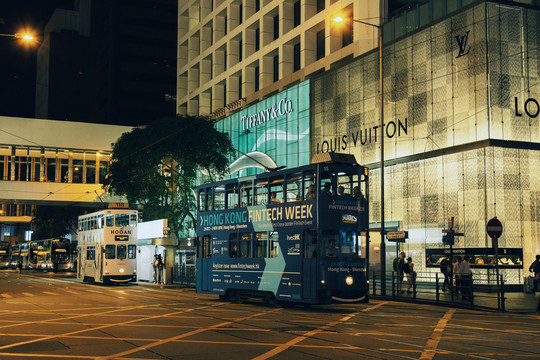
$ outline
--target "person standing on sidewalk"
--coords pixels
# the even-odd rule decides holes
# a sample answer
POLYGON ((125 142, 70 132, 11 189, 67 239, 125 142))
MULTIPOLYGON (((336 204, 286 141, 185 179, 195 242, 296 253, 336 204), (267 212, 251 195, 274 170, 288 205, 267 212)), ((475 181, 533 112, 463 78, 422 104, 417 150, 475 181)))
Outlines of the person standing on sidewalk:
POLYGON ((540 290, 540 255, 536 255, 536 259, 531 265, 530 264, 529 271, 534 273, 534 289, 533 291, 535 292, 540 290))
POLYGON ((394 260, 394 265, 393 263, 394 271, 397 272, 397 289, 398 293, 403 293, 406 291, 402 291, 402 285, 404 277, 403 267, 405 263, 405 258, 406 254, 402 250, 399 257, 394 260))
POLYGON ((453 260, 453 270, 454 282, 455 282, 453 287, 455 294, 459 294, 460 290, 461 290, 460 283, 459 269, 459 265, 461 258, 459 257, 454 257, 453 260))
POLYGON ((413 292, 410 290, 413 285, 415 281, 416 276, 416 272, 414 270, 414 265, 411 257, 408 257, 406 262, 403 266, 402 268, 407 277, 407 294, 411 294, 413 292))
POLYGON ((442 275, 443 273, 444 279, 442 291, 446 291, 448 287, 448 289, 450 289, 452 285, 451 280, 452 282, 451 275, 451 264, 448 256, 444 256, 442 260, 441 259, 440 268, 442 275))
POLYGON ((460 283, 462 295, 462 300, 472 300, 473 293, 472 288, 472 273, 470 269, 469 259, 469 255, 465 255, 463 259, 459 265, 459 273, 460 283))

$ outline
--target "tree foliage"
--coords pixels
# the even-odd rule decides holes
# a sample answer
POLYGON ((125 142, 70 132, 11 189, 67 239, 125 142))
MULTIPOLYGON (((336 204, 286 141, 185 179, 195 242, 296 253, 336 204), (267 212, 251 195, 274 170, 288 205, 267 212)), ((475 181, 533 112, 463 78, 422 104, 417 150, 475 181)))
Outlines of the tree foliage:
POLYGON ((62 237, 77 230, 78 216, 85 212, 84 208, 75 207, 53 206, 38 206, 34 212, 31 222, 31 226, 34 233, 33 236, 36 239, 47 239, 51 238, 62 237))
POLYGON ((196 200, 194 187, 198 169, 204 169, 214 174, 223 174, 228 165, 228 157, 232 150, 229 136, 216 130, 211 122, 199 117, 177 116, 160 119, 144 127, 136 128, 122 135, 114 145, 109 171, 105 183, 105 188, 112 193, 126 196, 130 204, 143 204, 145 220, 164 218, 169 219, 169 226, 179 237, 181 232, 191 227, 195 227, 197 222, 194 215, 196 200))

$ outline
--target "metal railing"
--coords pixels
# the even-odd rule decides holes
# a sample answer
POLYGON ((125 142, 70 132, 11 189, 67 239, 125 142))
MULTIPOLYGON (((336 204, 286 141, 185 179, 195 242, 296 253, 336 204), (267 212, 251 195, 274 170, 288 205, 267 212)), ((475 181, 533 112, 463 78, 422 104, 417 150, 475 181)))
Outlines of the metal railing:
MULTIPOLYGON (((502 275, 499 276, 499 286, 485 285, 488 282, 479 275, 475 275, 469 278, 454 278, 449 285, 443 292, 444 278, 443 274, 430 272, 422 273, 417 273, 410 286, 409 291, 407 291, 407 276, 404 275, 400 285, 400 280, 397 273, 393 271, 386 273, 386 293, 388 297, 417 300, 420 300, 437 303, 450 303, 475 307, 481 307, 506 311, 506 304, 505 281, 502 275)), ((381 289, 380 272, 372 272, 370 282, 372 295, 376 296, 381 293, 381 289)))

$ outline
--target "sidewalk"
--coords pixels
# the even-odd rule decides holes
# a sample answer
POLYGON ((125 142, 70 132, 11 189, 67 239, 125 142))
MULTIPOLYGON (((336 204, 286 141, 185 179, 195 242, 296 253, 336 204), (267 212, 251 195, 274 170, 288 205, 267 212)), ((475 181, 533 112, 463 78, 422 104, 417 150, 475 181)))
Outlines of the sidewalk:
MULTIPOLYGON (((435 290, 429 289, 417 288, 416 297, 412 294, 400 294, 396 296, 392 296, 392 289, 387 290, 386 296, 381 296, 379 290, 377 295, 370 295, 374 298, 398 301, 417 302, 435 304, 440 304, 446 306, 454 306, 462 308, 497 311, 498 310, 497 297, 497 293, 489 292, 481 292, 475 291, 473 303, 469 301, 462 300, 460 296, 454 294, 453 300, 450 292, 439 292, 439 301, 437 302, 435 290)), ((506 312, 517 313, 524 313, 535 314, 540 300, 540 292, 535 295, 518 292, 507 292, 503 294, 505 298, 504 306, 506 312)))

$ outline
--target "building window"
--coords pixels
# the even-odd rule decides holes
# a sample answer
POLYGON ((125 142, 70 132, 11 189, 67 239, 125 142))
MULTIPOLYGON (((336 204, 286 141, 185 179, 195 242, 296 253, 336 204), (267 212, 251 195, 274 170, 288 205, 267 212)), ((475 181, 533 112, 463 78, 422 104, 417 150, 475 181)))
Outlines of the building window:
POLYGON ((255 76, 254 83, 254 91, 258 91, 259 89, 259 66, 257 66, 256 65, 254 73, 255 72, 254 78, 255 76))
POLYGON ((279 15, 275 15, 273 20, 274 28, 274 40, 278 39, 279 37, 279 15))
POLYGON ((224 69, 227 70, 227 50, 224 50, 224 69))
POLYGON ((260 0, 255 0, 255 10, 257 13, 260 9, 260 0))
POLYGON ((239 6, 239 23, 242 24, 243 22, 243 6, 242 2, 239 6))
POLYGON ((226 15, 224 18, 224 35, 227 35, 228 31, 228 19, 226 15))
POLYGON ((317 13, 318 13, 324 10, 325 8, 325 0, 317 0, 317 13))
POLYGON ((316 36, 317 40, 317 47, 316 49, 317 61, 325 56, 325 29, 321 29, 323 30, 318 31, 316 36))
POLYGON ((294 27, 296 27, 300 25, 301 21, 301 12, 300 1, 298 1, 294 3, 294 27))
POLYGON ((238 98, 241 99, 242 97, 242 76, 240 75, 238 79, 238 98))
POLYGON ((299 70, 300 70, 300 43, 298 43, 294 45, 293 52, 293 71, 295 72, 299 70))
POLYGON ((279 59, 278 55, 275 55, 273 58, 273 81, 275 82, 279 80, 279 59))
POLYGON ((259 51, 260 49, 260 28, 256 28, 258 29, 255 29, 255 51, 259 51))
POLYGON ((227 104, 227 86, 228 85, 224 84, 223 101, 223 106, 224 108, 227 104))
POLYGON ((241 38, 239 41, 239 52, 238 56, 239 58, 239 62, 241 62, 243 58, 242 59, 243 47, 243 42, 241 38))
POLYGON ((353 31, 352 22, 349 22, 343 26, 342 39, 342 47, 344 47, 352 43, 353 41, 353 31))

